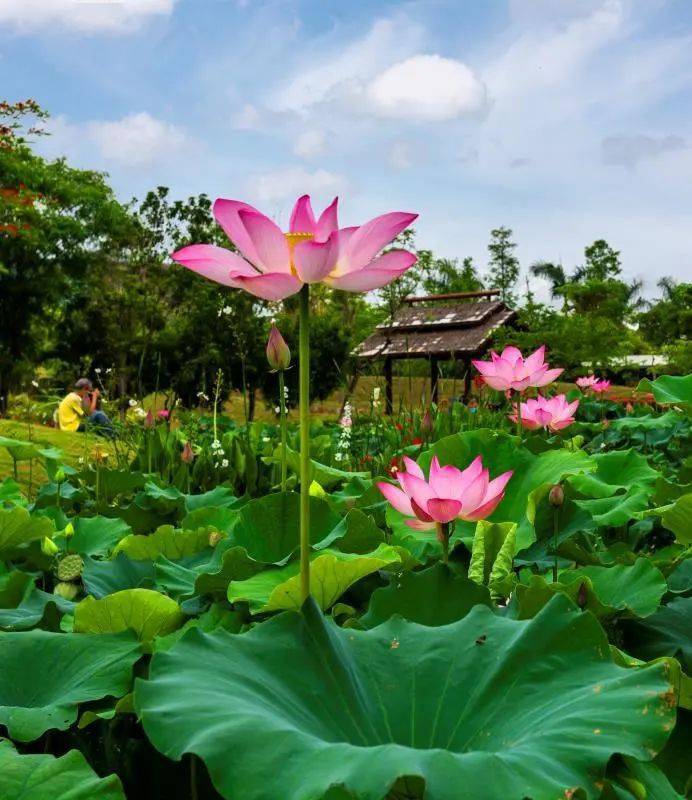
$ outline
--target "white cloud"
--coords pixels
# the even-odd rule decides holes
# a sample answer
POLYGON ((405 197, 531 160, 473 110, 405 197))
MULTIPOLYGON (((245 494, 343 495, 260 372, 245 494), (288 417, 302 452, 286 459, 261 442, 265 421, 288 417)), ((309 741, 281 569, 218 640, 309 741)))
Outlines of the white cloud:
POLYGON ((375 113, 388 118, 427 121, 441 121, 453 119, 462 115, 481 111, 486 103, 486 90, 484 85, 464 63, 436 55, 417 55, 393 65, 377 76, 367 87, 367 95, 370 106, 375 113))
POLYGON ((255 130, 259 127, 261 120, 261 115, 258 109, 253 104, 246 104, 242 109, 233 116, 232 121, 232 127, 237 130, 255 130))
POLYGON ((323 169, 319 169, 311 172, 301 167, 288 167, 251 176, 247 185, 248 191, 260 201, 267 203, 277 203, 290 199, 294 199, 304 193, 331 196, 343 190, 346 185, 346 179, 341 175, 323 169))
POLYGON ((341 102, 352 95, 360 95, 366 82, 402 56, 419 51, 423 37, 422 29, 403 15, 397 17, 376 20, 364 36, 343 47, 340 41, 320 41, 312 52, 308 50, 291 79, 276 92, 269 105, 280 111, 306 112, 314 106, 335 100, 341 102))
POLYGON ((183 148, 187 141, 184 132, 175 125, 156 119, 146 112, 138 112, 116 121, 95 121, 87 124, 87 133, 97 146, 103 158, 122 163, 129 166, 141 166, 170 158, 171 154, 183 148))
POLYGON ((410 168, 413 164, 411 153, 411 149, 408 143, 403 141, 396 141, 392 143, 387 155, 387 160, 390 166, 397 170, 402 170, 410 168))
POLYGON ((603 162, 612 165, 618 165, 633 168, 641 161, 655 158, 663 154, 686 149, 687 145, 685 140, 681 137, 673 135, 662 137, 653 137, 645 135, 623 135, 607 137, 603 140, 601 145, 603 162))
POLYGON ((176 0, 0 0, 0 23, 11 25, 21 33, 60 26, 86 33, 107 32, 126 32, 136 28, 151 17, 171 14, 176 0))
POLYGON ((326 143, 327 145, 326 133, 320 129, 311 129, 301 133, 296 140, 293 149, 294 154, 301 158, 308 159, 316 158, 323 155, 326 151, 326 143))

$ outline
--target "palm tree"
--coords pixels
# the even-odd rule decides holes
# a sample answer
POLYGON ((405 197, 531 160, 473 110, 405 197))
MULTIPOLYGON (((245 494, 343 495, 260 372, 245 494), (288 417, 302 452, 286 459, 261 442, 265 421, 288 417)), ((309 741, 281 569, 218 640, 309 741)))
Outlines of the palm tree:
POLYGON ((567 275, 562 265, 553 263, 548 261, 536 261, 530 267, 530 272, 535 276, 547 280, 550 284, 551 299, 555 300, 562 296, 564 304, 564 296, 561 290, 571 279, 567 275))

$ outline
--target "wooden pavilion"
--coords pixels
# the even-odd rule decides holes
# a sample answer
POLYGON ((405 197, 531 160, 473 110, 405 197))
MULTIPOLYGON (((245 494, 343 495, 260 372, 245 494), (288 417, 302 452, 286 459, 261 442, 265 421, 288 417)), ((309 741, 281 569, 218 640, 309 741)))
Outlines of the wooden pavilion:
POLYGON ((354 355, 363 360, 383 359, 386 384, 385 409, 389 415, 393 411, 392 362, 396 359, 426 358, 430 363, 431 399, 435 403, 438 399, 439 360, 461 361, 465 366, 464 397, 469 395, 471 378, 471 359, 479 357, 488 349, 492 336, 499 327, 512 323, 516 318, 516 313, 497 298, 501 291, 492 290, 406 297, 402 308, 389 320, 379 325, 374 332, 355 349, 354 355))

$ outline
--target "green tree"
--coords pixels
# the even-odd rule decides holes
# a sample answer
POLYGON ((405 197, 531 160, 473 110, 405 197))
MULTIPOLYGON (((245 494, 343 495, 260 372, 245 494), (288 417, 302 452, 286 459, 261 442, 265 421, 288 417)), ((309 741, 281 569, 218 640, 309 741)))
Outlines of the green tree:
POLYGON ((476 291, 483 288, 483 282, 479 277, 471 257, 464 258, 461 267, 457 259, 435 258, 430 250, 417 251, 422 266, 423 278, 423 288, 427 294, 442 294, 456 292, 476 291))
POLYGON ((656 347, 673 344, 678 340, 686 340, 692 338, 692 283, 679 283, 669 277, 664 277, 657 284, 662 293, 661 297, 654 301, 648 302, 646 310, 639 314, 638 319, 640 330, 649 342, 656 347))
POLYGON ((500 289, 502 300, 510 305, 516 305, 516 296, 513 291, 519 276, 519 262, 514 252, 516 245, 512 240, 512 229, 501 227, 491 230, 491 238, 488 248, 490 254, 488 276, 488 282, 492 288, 500 289))
POLYGON ((49 161, 32 152, 30 138, 41 131, 35 124, 47 116, 32 100, 21 104, 0 103, 0 185, 2 192, 0 211, 0 396, 4 397, 17 386, 40 353, 48 346, 74 281, 91 272, 101 275, 107 262, 120 256, 131 240, 134 228, 131 214, 116 200, 102 173, 73 169, 62 159, 49 161))

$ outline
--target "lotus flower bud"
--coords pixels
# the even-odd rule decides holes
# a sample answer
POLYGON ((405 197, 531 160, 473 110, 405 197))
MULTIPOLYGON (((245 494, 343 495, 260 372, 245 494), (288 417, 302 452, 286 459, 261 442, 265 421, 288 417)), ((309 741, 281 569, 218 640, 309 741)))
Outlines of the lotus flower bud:
POLYGON ((195 455, 188 440, 185 444, 181 453, 181 460, 186 464, 190 464, 194 461, 195 455))
POLYGON ((65 481, 66 477, 66 474, 63 468, 58 468, 55 473, 54 478, 56 483, 61 483, 65 481))
POLYGON ((143 424, 144 428, 149 429, 153 428, 155 425, 155 420, 153 415, 151 411, 148 411, 145 417, 143 424))
POLYGON ((551 505, 557 508, 561 507, 564 502, 564 490, 560 484, 556 484, 551 487, 549 494, 549 501, 551 505))
POLYGON ((433 431, 433 421, 431 413, 429 407, 425 412, 422 418, 420 428, 423 433, 428 434, 433 431))
POLYGON ((277 371, 289 369, 291 358, 290 350, 288 346, 276 325, 272 325, 270 331, 266 349, 267 360, 272 369, 277 371))
POLYGON ((43 554, 50 556, 54 555, 58 552, 58 548, 56 544, 48 537, 44 537, 41 542, 41 550, 43 554))
POLYGON ((61 582, 56 583, 53 590, 53 594, 70 601, 74 600, 78 594, 80 589, 78 584, 67 582, 61 582))

